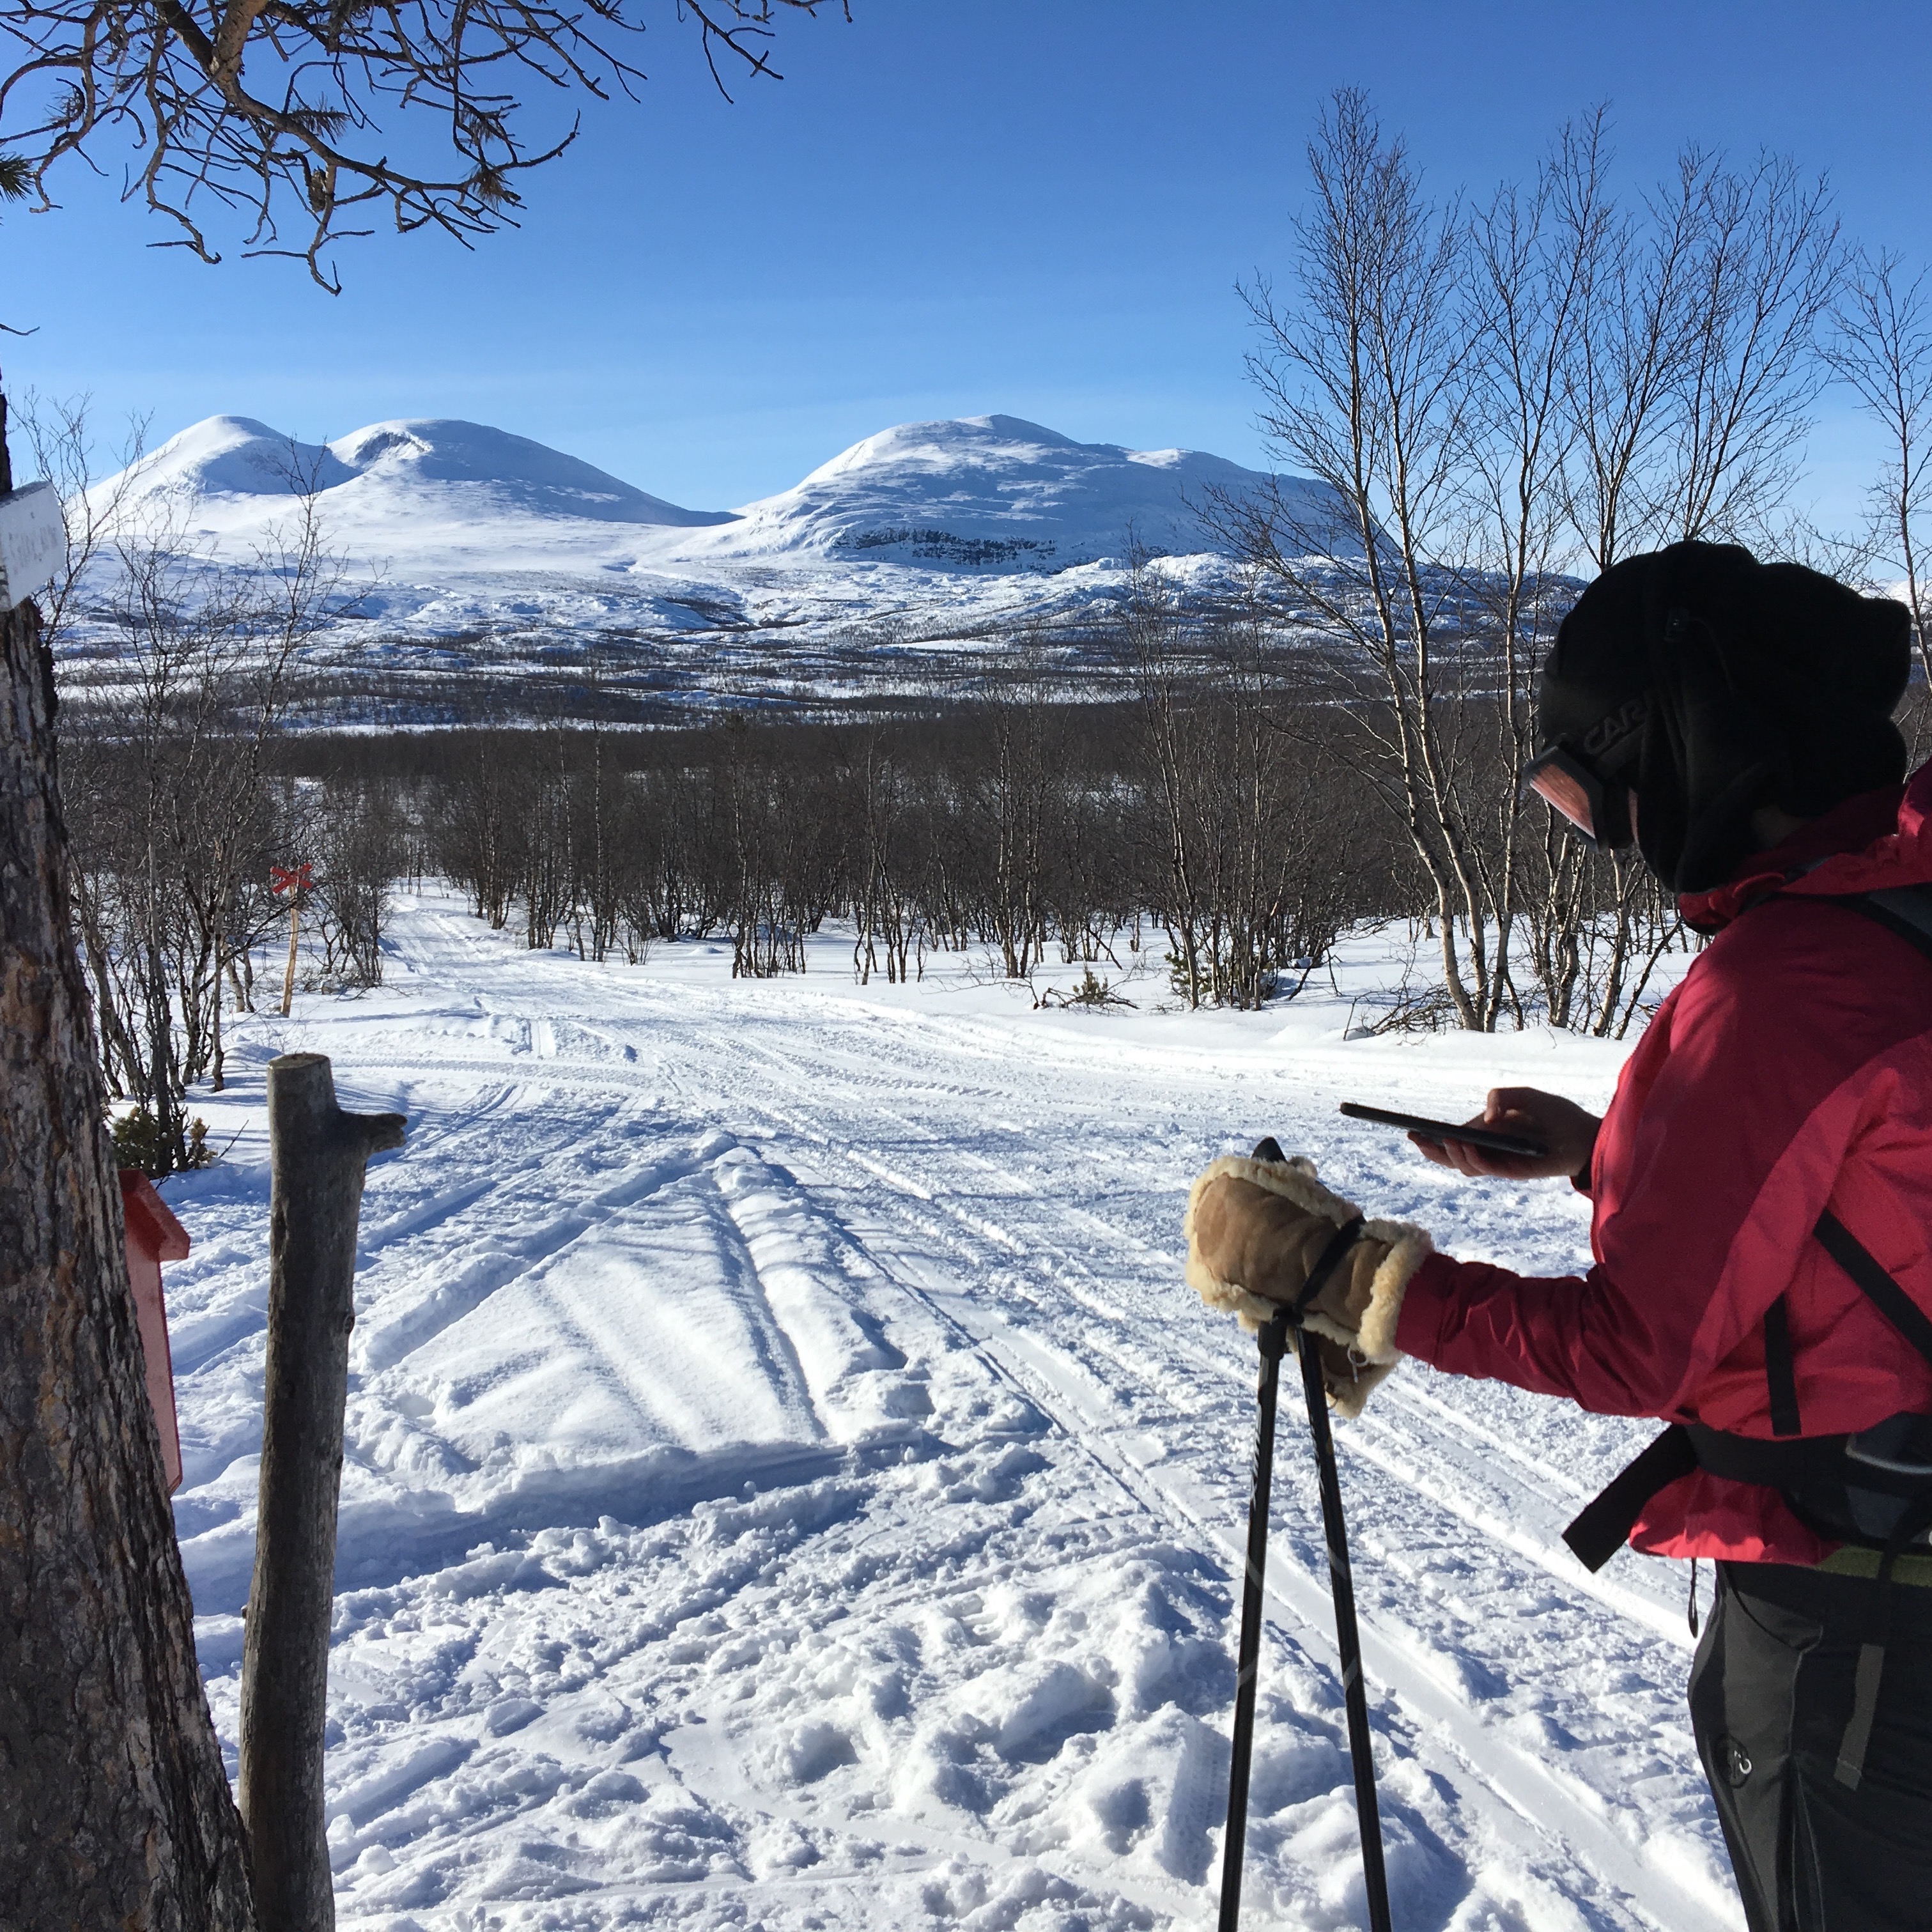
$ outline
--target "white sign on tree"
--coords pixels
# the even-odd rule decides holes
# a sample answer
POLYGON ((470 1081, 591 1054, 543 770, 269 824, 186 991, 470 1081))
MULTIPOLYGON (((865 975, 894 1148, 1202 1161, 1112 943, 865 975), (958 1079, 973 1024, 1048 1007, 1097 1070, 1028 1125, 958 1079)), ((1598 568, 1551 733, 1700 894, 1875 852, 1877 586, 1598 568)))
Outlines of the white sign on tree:
POLYGON ((55 576, 65 553, 65 534, 58 495, 52 482, 43 480, 0 495, 0 611, 4 611, 48 584, 55 576))

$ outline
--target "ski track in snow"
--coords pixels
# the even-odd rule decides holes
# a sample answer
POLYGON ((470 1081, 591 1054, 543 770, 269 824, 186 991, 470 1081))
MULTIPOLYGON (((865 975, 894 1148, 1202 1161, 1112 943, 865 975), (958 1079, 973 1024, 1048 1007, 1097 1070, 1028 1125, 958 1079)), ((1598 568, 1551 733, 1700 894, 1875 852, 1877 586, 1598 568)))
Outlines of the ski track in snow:
MULTIPOLYGON (((848 945, 824 938, 803 980, 732 983, 728 946, 664 946, 640 968, 524 951, 434 892, 398 904, 384 989, 238 1023, 230 1093, 194 1102, 230 1156, 168 1190, 196 1245, 167 1279, 187 1477, 176 1502, 205 1674, 231 1768, 259 1451, 267 1235, 261 1068, 276 1051, 329 1052, 344 1105, 408 1113, 409 1147, 373 1166, 363 1208, 331 1678, 329 1836, 345 1929, 649 1925, 1152 1928, 1214 1923, 1233 1688, 1233 1600, 1252 1438, 1253 1345, 1181 1283, 1178 1227, 1187 1184, 1208 1158, 1273 1132, 1372 1211, 1423 1220, 1448 1250, 1556 1274, 1587 1255, 1587 1205, 1562 1188, 1467 1187, 1333 1111, 1350 1095, 1462 1112, 1494 1075, 1604 1100, 1623 1049, 1550 1037, 1342 1041, 1347 1007, 1318 986, 1260 1015, 1068 1014, 953 976, 908 988, 852 985, 848 945)), ((1682 1707, 1688 1652, 1680 1569, 1624 1554, 1592 1580, 1560 1545, 1560 1528, 1648 1428, 1408 1365, 1339 1430, 1397 1927, 1546 1930, 1742 1924, 1682 1707)), ((1317 1499, 1298 1402, 1284 1395, 1245 1898, 1247 1924, 1316 1929, 1360 1924, 1365 1911, 1317 1499)))

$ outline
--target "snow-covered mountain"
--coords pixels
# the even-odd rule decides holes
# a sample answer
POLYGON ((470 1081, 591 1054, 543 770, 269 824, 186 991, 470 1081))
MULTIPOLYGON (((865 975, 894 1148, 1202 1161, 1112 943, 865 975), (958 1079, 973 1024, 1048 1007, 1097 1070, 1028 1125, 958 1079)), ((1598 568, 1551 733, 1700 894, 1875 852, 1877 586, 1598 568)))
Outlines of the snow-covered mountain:
MULTIPOLYGON (((737 557, 808 555, 1010 572, 1059 568, 1124 552, 1132 537, 1154 551, 1180 555, 1214 552, 1222 546, 1201 514, 1215 492, 1240 496, 1268 486, 1268 477, 1214 455, 1190 450, 1137 451, 1114 444, 1085 444, 1016 416, 993 415, 900 424, 856 442, 788 490, 744 506, 737 518, 692 547, 693 553, 737 557)), ((1312 516, 1328 493, 1304 479, 1284 479, 1303 513, 1312 516)))
MULTIPOLYGON (((927 569, 1036 574, 1122 555, 1133 540, 1158 554, 1208 554, 1222 547, 1202 512, 1216 495, 1238 496, 1268 486, 1268 476, 1207 452, 1084 443, 1016 416, 989 416, 898 424, 855 443, 789 489, 730 512, 688 510, 530 439, 464 421, 410 418, 374 424, 326 444, 304 444, 245 416, 214 416, 182 431, 141 462, 134 478, 136 498, 164 497, 193 508, 188 520, 219 534, 271 519, 298 486, 319 488, 326 522, 350 546, 402 559, 422 548, 496 546, 526 568, 531 552, 549 550, 565 568, 614 542, 654 562, 717 561, 904 564, 927 569)), ((1307 521, 1318 524, 1326 492, 1306 479, 1282 478, 1279 483, 1307 521)))
MULTIPOLYGON (((562 652, 597 651, 605 697, 627 676, 638 682, 640 716, 711 700, 719 682, 834 704, 871 702, 896 680, 917 688, 1024 633, 1058 639, 1070 659, 1106 648, 1130 581, 1126 559, 1136 542, 1163 559, 1159 567, 1184 602, 1210 608, 1234 589, 1234 568, 1201 512, 1214 499, 1275 488, 1306 529, 1320 530, 1329 496, 1312 481, 1268 476, 1208 453, 1082 442, 1015 416, 992 415, 900 425, 858 442, 790 489, 730 511, 688 510, 533 440, 467 422, 409 418, 372 425, 326 443, 301 443, 249 417, 214 416, 184 430, 99 490, 104 501, 127 492, 136 522, 152 516, 170 543, 201 546, 245 571, 278 549, 298 488, 316 490, 324 549, 346 560, 356 596, 306 654, 320 716, 373 705, 380 686, 390 717, 465 715, 485 689, 520 712, 562 652)), ((95 662, 120 649, 106 611, 80 619, 72 644, 95 662)), ((1336 518, 1336 534, 1309 546, 1333 553, 1355 548, 1336 518)))
POLYGON ((231 524, 275 512, 298 488, 319 488, 332 520, 340 515, 358 526, 384 520, 490 521, 506 516, 685 528, 731 520, 730 512, 692 511, 650 495, 586 463, 521 436, 461 420, 405 418, 370 425, 325 445, 306 444, 249 417, 218 415, 180 432, 136 466, 134 495, 196 500, 204 520, 231 524))

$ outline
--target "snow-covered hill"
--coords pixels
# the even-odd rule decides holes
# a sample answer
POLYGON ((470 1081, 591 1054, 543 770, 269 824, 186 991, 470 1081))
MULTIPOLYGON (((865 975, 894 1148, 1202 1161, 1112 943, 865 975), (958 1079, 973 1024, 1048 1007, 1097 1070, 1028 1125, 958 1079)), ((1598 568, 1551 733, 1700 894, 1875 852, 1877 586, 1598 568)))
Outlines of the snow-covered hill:
MULTIPOLYGON (((510 546, 520 554, 552 542, 560 560, 574 560, 589 534, 572 525, 627 525, 622 541, 657 561, 862 560, 1001 572, 1055 571, 1124 553, 1133 540, 1158 554, 1210 554, 1223 548, 1209 514, 1213 502, 1267 488, 1269 477, 1207 452, 1084 443, 1015 416, 991 415, 899 424, 857 442, 788 490, 728 512, 692 511, 646 493, 575 458, 508 432, 458 420, 408 418, 373 424, 326 444, 307 444, 247 416, 215 416, 180 432, 136 466, 134 496, 195 505, 194 522, 211 530, 238 532, 280 514, 297 488, 317 488, 327 520, 359 547, 388 539, 392 554, 407 554, 428 532, 467 524, 479 539, 524 524, 510 546)), ((1288 478, 1281 485, 1300 515, 1318 526, 1327 492, 1311 481, 1288 478)), ((1342 519, 1331 518, 1330 548, 1352 543, 1342 519)))
MULTIPOLYGON (((1268 477, 1216 456, 1190 450, 1136 451, 1113 444, 1085 444, 1015 416, 994 415, 900 424, 855 443, 788 490, 745 506, 737 520, 688 548, 688 554, 743 557, 810 554, 1010 572, 1059 568, 1124 553, 1132 538, 1156 553, 1213 554, 1222 545, 1203 513, 1215 494, 1240 497, 1267 487, 1268 477)), ((1325 494, 1314 483, 1293 478, 1286 485, 1305 514, 1313 516, 1325 494)))
MULTIPOLYGON (((730 512, 691 511, 650 495, 583 461, 512 433, 457 419, 403 418, 370 425, 326 445, 309 445, 249 417, 218 415, 182 430, 136 465, 133 481, 136 501, 160 496, 198 506, 197 522, 239 528, 281 512, 297 489, 314 488, 322 492, 330 519, 345 519, 362 535, 372 524, 392 523, 400 540, 415 521, 494 521, 506 517, 680 527, 730 521, 730 512)), ((118 478, 102 487, 104 495, 116 491, 118 478)))

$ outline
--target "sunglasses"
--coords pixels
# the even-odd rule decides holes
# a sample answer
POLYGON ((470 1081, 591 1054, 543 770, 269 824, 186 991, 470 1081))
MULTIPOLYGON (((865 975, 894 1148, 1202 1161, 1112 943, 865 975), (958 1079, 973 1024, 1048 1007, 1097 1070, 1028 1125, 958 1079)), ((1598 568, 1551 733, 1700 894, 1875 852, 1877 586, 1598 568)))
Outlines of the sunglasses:
POLYGON ((1619 778, 1606 776, 1580 755, 1559 746, 1540 755, 1525 770, 1524 793, 1533 792, 1560 815, 1590 844, 1600 849, 1622 848, 1634 842, 1636 836, 1637 800, 1634 789, 1619 778))

